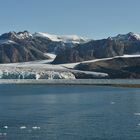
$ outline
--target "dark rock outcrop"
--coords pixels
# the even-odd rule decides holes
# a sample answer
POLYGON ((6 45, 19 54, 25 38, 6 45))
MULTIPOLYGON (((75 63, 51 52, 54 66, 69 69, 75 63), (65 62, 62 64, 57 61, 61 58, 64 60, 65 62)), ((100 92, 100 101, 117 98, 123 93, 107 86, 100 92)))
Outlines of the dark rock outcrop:
POLYGON ((79 70, 90 71, 100 72, 107 73, 109 76, 109 78, 138 78, 139 80, 140 76, 140 57, 136 57, 124 58, 123 58, 120 57, 116 58, 108 60, 103 60, 95 62, 85 63, 81 63, 78 65, 77 65, 75 69, 79 70))

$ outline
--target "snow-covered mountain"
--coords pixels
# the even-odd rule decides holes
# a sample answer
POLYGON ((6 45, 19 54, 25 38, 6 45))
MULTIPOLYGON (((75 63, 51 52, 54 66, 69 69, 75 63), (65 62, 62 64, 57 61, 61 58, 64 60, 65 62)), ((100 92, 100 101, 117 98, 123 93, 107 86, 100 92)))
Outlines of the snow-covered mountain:
POLYGON ((54 61, 55 64, 62 63, 72 63, 74 62, 90 60, 98 58, 115 57, 113 56, 128 54, 139 54, 140 52, 140 35, 136 34, 137 33, 130 32, 126 34, 120 34, 114 37, 110 37, 106 39, 100 40, 91 40, 80 37, 76 35, 54 35, 46 33, 39 32, 37 33, 31 33, 27 31, 22 31, 24 32, 11 32, 0 35, 0 50, 1 54, 0 63, 8 63, 38 60, 49 58, 49 56, 43 54, 52 53, 57 54, 57 55, 54 61))
POLYGON ((140 54, 140 35, 130 32, 126 34, 120 34, 114 37, 110 37, 106 39, 97 40, 93 40, 83 44, 80 44, 79 47, 71 48, 67 48, 67 47, 60 51, 62 52, 60 54, 59 52, 54 61, 55 64, 66 63, 72 63, 84 61, 96 59, 107 58, 117 56, 121 56, 125 54, 130 54, 128 55, 136 54, 140 54))
POLYGON ((140 41, 140 35, 132 32, 127 33, 129 34, 118 34, 117 36, 113 37, 108 37, 113 40, 125 42, 130 41, 140 41))
POLYGON ((85 43, 89 40, 83 38, 76 35, 68 35, 64 36, 58 35, 53 35, 46 33, 40 33, 42 32, 36 33, 31 33, 27 31, 20 32, 16 32, 12 31, 14 32, 5 33, 1 35, 0 36, 0 51, 1 55, 0 59, 0 63, 14 63, 18 62, 31 61, 45 59, 50 57, 45 54, 52 52, 56 54, 61 51, 62 48, 69 47, 74 47, 80 44, 85 43))
POLYGON ((76 44, 83 43, 89 41, 89 40, 82 37, 80 37, 76 35, 56 35, 45 33, 39 32, 32 35, 35 37, 41 37, 50 39, 52 41, 57 42, 72 43, 78 43, 76 44))
POLYGON ((5 39, 10 40, 24 40, 29 39, 33 37, 32 34, 27 31, 19 32, 17 33, 13 31, 14 32, 5 33, 1 35, 0 36, 0 43, 2 39, 3 41, 4 39, 7 40, 5 39))
POLYGON ((135 77, 139 76, 139 72, 140 68, 139 64, 140 46, 140 35, 130 32, 126 34, 120 34, 114 37, 110 37, 106 39, 96 40, 90 40, 80 37, 76 35, 53 35, 46 33, 39 32, 37 33, 31 33, 27 31, 22 32, 11 32, 0 35, 0 63, 10 63, 3 67, 3 69, 1 64, 0 71, 2 78, 10 76, 11 77, 17 76, 16 77, 24 78, 24 74, 28 76, 29 73, 38 79, 38 75, 43 76, 50 78, 51 77, 63 78, 63 74, 65 78, 70 74, 76 78, 104 78, 113 73, 108 73, 108 68, 112 65, 118 69, 114 70, 110 71, 115 73, 116 70, 118 70, 118 75, 114 76, 117 77, 119 74, 119 72, 126 73, 125 77, 135 77), (66 69, 67 73, 61 73, 61 71, 53 67, 50 71, 49 67, 56 66, 56 68, 60 67, 66 69), (78 65, 83 66, 77 71, 73 65, 78 65), (93 68, 94 71, 91 72, 89 67, 93 68), (99 64, 101 65, 100 69, 97 65, 99 64), (136 72, 132 72, 131 74, 131 70, 135 70, 136 72), (130 65, 132 63, 137 64, 135 65, 130 65), (108 66, 103 69, 104 65, 108 66), (33 71, 35 67, 37 68, 35 71, 33 71), (127 73, 123 72, 127 69, 127 73), (9 66, 14 63, 12 67, 9 66), (73 62, 75 64, 69 64, 73 62), (91 66, 90 63, 94 63, 91 66), (26 69, 27 66, 30 69, 26 69), (38 67, 41 69, 38 71, 38 67), (45 66, 45 72, 43 69, 45 66), (95 63, 97 64, 95 68, 95 63), (135 59, 135 61, 132 60, 135 59))

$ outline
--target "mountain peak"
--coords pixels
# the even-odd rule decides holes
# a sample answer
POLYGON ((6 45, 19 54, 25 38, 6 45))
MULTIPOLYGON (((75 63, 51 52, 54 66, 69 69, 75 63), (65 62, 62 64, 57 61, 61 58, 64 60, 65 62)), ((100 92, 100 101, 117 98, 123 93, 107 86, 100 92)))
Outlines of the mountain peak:
POLYGON ((118 35, 114 37, 110 37, 108 38, 113 40, 125 42, 130 41, 140 41, 140 35, 132 32, 130 32, 126 34, 118 34, 118 35))
POLYGON ((19 32, 17 33, 17 37, 20 39, 24 39, 32 37, 32 34, 31 33, 27 31, 22 31, 24 32, 19 32))
POLYGON ((133 32, 130 32, 127 34, 137 40, 140 40, 140 35, 133 32))
POLYGON ((2 34, 0 37, 0 39, 7 39, 11 40, 20 39, 26 39, 32 37, 32 34, 27 31, 19 32, 17 33, 13 31, 10 31, 12 32, 2 34))

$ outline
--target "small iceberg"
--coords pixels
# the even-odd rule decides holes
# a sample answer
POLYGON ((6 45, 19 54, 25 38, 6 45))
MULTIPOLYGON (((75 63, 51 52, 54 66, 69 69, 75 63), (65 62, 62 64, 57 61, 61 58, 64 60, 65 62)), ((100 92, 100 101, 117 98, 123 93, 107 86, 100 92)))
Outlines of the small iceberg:
POLYGON ((21 126, 20 129, 26 129, 26 126, 21 126))
POLYGON ((8 129, 8 126, 4 126, 5 129, 8 129))
POLYGON ((41 128, 37 126, 33 126, 32 129, 36 130, 39 129, 37 130, 41 129, 41 128))
POLYGON ((139 116, 140 116, 140 113, 134 113, 134 115, 139 116))

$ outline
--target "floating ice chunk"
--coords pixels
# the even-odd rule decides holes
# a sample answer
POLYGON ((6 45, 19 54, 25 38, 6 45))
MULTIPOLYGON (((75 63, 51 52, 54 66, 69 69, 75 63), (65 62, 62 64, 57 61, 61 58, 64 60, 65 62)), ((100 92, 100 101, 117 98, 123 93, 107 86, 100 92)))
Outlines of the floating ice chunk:
POLYGON ((4 126, 5 129, 8 129, 8 126, 4 126))
POLYGON ((26 126, 21 126, 20 129, 26 129, 26 126))
POLYGON ((8 129, 8 126, 4 126, 3 128, 8 129))
POLYGON ((139 116, 140 116, 140 113, 134 113, 134 115, 139 116))
POLYGON ((33 126, 32 129, 36 130, 39 129, 37 130, 41 129, 41 128, 37 126, 33 126))

